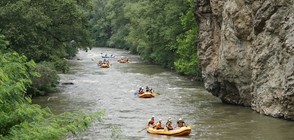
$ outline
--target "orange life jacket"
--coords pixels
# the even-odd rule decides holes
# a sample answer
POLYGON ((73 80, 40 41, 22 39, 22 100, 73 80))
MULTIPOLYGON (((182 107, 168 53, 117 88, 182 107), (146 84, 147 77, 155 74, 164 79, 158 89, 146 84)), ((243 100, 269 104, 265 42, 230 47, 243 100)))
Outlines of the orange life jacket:
POLYGON ((156 127, 155 125, 155 129, 161 129, 162 127, 160 122, 157 122, 156 127))

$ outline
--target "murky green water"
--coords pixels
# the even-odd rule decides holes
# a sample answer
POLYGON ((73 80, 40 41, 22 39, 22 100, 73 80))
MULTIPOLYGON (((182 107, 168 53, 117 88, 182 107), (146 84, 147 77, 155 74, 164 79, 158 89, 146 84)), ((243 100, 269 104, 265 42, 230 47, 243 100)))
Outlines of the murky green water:
POLYGON ((50 107, 54 113, 59 113, 63 112, 83 109, 93 112, 102 109, 106 111, 103 124, 96 122, 85 132, 73 139, 93 140, 110 139, 112 132, 112 127, 117 126, 122 130, 121 134, 127 139, 136 139, 157 140, 161 139, 180 140, 184 139, 223 140, 240 140, 256 139, 269 140, 294 139, 294 123, 257 114, 249 108, 222 104, 220 100, 214 97, 206 91, 200 83, 194 82, 173 72, 154 65, 148 65, 141 62, 138 56, 128 54, 126 51, 106 48, 95 48, 87 52, 81 51, 77 56, 82 60, 70 60, 71 65, 71 74, 61 74, 61 83, 66 82, 71 82, 75 85, 60 85, 61 93, 56 93, 46 97, 39 97, 33 100, 36 103, 50 107), (148 120, 153 114, 157 121, 160 117, 164 122, 171 116, 174 122, 180 117, 184 118, 187 124, 193 127, 192 132, 190 136, 182 137, 172 137, 148 134, 146 131, 137 132, 146 126, 148 120), (161 94, 155 98, 149 99, 136 98, 133 93, 141 86, 147 85, 151 87, 157 92, 161 94), (100 53, 113 53, 118 58, 110 59, 111 65, 110 69, 100 69, 96 64, 99 60, 103 60, 100 53), (125 64, 118 63, 116 60, 122 56, 128 57, 131 63, 125 64))

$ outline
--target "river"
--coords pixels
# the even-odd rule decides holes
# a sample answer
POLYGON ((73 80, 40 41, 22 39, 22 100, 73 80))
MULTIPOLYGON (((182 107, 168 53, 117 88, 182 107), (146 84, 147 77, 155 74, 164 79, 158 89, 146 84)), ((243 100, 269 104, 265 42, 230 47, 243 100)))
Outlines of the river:
POLYGON ((105 111, 103 122, 95 122, 84 132, 76 137, 67 139, 99 140, 100 139, 112 139, 111 135, 116 133, 125 139, 130 139, 157 140, 161 139, 178 140, 188 139, 219 140, 241 140, 256 139, 269 140, 294 139, 294 122, 282 120, 261 115, 253 111, 249 108, 224 104, 217 98, 213 96, 204 89, 203 84, 190 80, 174 72, 155 65, 151 65, 143 63, 138 56, 129 54, 127 51, 123 50, 107 48, 94 48, 86 52, 81 50, 76 57, 80 59, 69 60, 70 66, 70 74, 60 74, 61 79, 61 83, 72 81, 73 85, 59 85, 60 92, 51 94, 47 96, 38 97, 33 99, 34 103, 38 103, 43 107, 49 107, 53 113, 57 114, 68 111, 85 110, 92 112, 103 110, 105 111), (174 124, 179 117, 183 118, 188 125, 192 126, 192 131, 189 136, 181 137, 174 137, 148 134, 145 130, 138 132, 146 126, 148 119, 154 114, 156 122, 160 118, 165 122, 169 116, 172 118, 174 124), (154 98, 146 99, 139 98, 134 95, 135 91, 140 87, 144 87, 148 85, 161 95, 154 98), (106 69, 99 68, 96 63, 101 59, 101 53, 113 54, 117 57, 109 60, 111 64, 110 68, 106 69), (130 63, 118 63, 117 59, 123 56, 129 58, 130 63), (113 132, 118 129, 122 132, 113 132))

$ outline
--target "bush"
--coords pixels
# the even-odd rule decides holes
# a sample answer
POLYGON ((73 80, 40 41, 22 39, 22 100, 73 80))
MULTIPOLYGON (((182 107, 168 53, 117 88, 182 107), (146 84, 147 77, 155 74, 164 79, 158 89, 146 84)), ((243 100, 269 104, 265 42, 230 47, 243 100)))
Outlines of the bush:
POLYGON ((60 58, 56 56, 51 56, 51 60, 50 63, 51 61, 53 65, 55 70, 59 72, 66 73, 69 71, 69 67, 67 61, 64 59, 60 58))
POLYGON ((37 66, 35 68, 36 72, 37 72, 41 75, 38 77, 33 77, 32 80, 32 84, 30 88, 29 86, 28 93, 29 94, 35 96, 40 95, 44 95, 51 92, 55 90, 56 85, 57 85, 60 78, 59 77, 57 74, 57 72, 54 68, 53 64, 48 62, 44 62, 37 64, 37 66))
POLYGON ((33 61, 28 61, 26 57, 15 52, 4 49, 8 43, 4 41, 4 37, 0 35, 0 139, 6 140, 30 140, 35 139, 39 140, 60 139, 64 139, 69 132, 74 134, 85 129, 93 119, 98 119, 100 122, 104 112, 99 112, 88 115, 84 112, 64 113, 59 115, 55 115, 48 109, 43 109, 38 105, 33 105, 30 98, 23 95, 27 91, 26 87, 33 83, 30 79, 34 79, 34 86, 42 87, 53 86, 57 80, 55 71, 51 68, 50 64, 44 63, 36 65, 33 61), (48 79, 45 79, 46 75, 50 75, 48 79), (36 73, 37 70, 41 74, 36 73))

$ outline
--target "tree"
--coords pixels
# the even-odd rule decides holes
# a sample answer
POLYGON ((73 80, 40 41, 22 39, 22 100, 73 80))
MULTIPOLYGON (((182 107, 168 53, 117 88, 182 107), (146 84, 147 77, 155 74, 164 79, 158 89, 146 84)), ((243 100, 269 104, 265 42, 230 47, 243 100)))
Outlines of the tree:
POLYGON ((159 1, 151 0, 127 0, 123 1, 117 0, 108 0, 105 4, 105 0, 94 0, 102 4, 100 6, 102 14, 98 14, 94 28, 95 27, 101 36, 96 36, 96 42, 108 42, 106 46, 128 49, 133 53, 137 53, 147 62, 149 62, 162 65, 164 67, 174 69, 178 72, 186 75, 199 76, 198 60, 195 40, 197 35, 197 27, 193 13, 194 7, 194 1, 192 0, 181 1, 175 0, 163 0, 159 1))
POLYGON ((175 60, 175 65, 176 71, 177 71, 183 74, 188 75, 196 76, 197 78, 201 78, 199 66, 199 62, 197 54, 196 45, 196 37, 198 30, 194 17, 194 2, 193 0, 189 0, 190 4, 190 7, 188 11, 180 17, 181 21, 182 29, 183 27, 184 32, 177 36, 177 42, 179 43, 177 51, 177 55, 178 55, 176 62, 175 60))
POLYGON ((77 45, 71 47, 71 49, 79 49, 77 48, 88 49, 91 45, 91 39, 88 24, 87 14, 82 6, 87 6, 87 1, 61 0, 52 1, 36 0, 17 0, 11 1, 5 0, 0 2, 0 33, 6 36, 10 44, 8 47, 18 52, 26 55, 28 59, 32 59, 38 62, 52 60, 51 56, 64 57, 69 56, 69 50, 68 45, 71 41, 75 41, 77 45))
POLYGON ((94 6, 93 11, 90 11, 89 15, 91 31, 92 36, 95 41, 95 45, 99 46, 100 47, 104 47, 109 46, 109 43, 108 43, 111 36, 111 28, 110 21, 107 17, 107 13, 108 9, 107 10, 106 5, 108 0, 95 0, 94 2, 94 6))
POLYGON ((48 108, 44 109, 37 105, 32 104, 31 99, 25 96, 26 88, 32 83, 30 79, 39 75, 35 70, 35 66, 36 64, 32 61, 27 61, 27 58, 23 55, 21 55, 14 51, 7 49, 8 41, 5 41, 3 35, 0 35, 0 105, 0 139, 60 139, 65 136, 68 132, 72 132, 74 134, 79 131, 84 129, 95 118, 101 120, 102 112, 99 112, 88 115, 79 112, 73 113, 64 113, 57 116, 51 113, 48 108))

